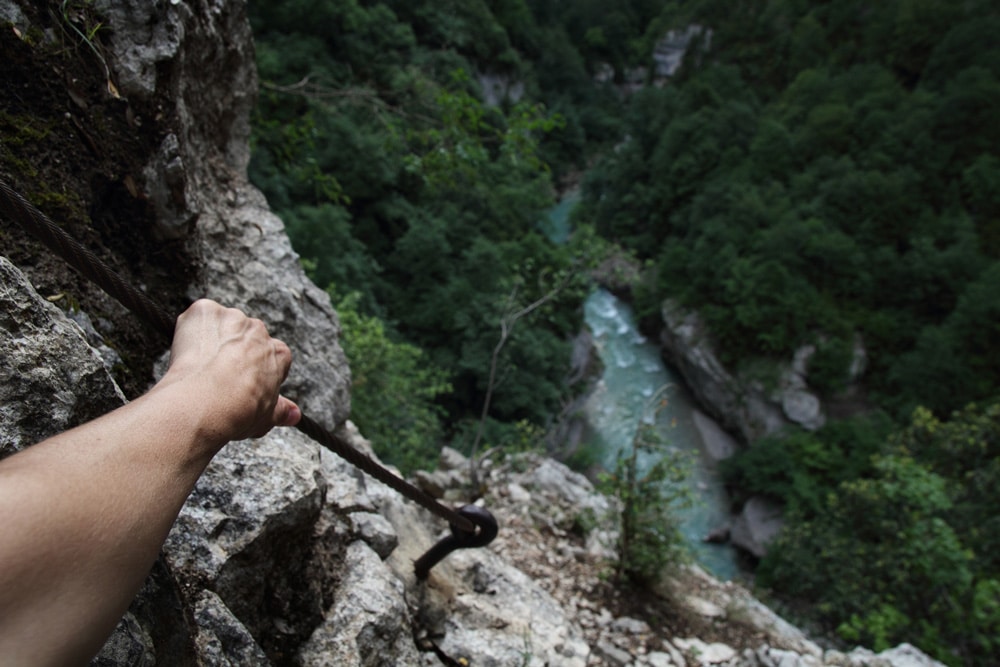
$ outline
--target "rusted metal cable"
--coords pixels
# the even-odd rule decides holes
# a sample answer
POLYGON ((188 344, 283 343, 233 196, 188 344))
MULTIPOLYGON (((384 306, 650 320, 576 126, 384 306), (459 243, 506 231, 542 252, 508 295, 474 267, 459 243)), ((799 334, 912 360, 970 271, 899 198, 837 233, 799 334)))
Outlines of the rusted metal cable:
POLYGON ((168 341, 172 339, 176 319, 144 293, 125 281, 98 257, 56 224, 11 188, 0 178, 0 212, 17 223, 27 232, 42 243, 76 270, 166 337, 168 341))
MULTIPOLYGON (((86 248, 0 179, 0 213, 19 224, 22 228, 67 262, 72 267, 153 327, 169 341, 173 338, 176 319, 150 297, 123 279, 97 256, 86 248)), ((423 574, 453 549, 486 546, 497 533, 497 522, 487 511, 470 505, 457 510, 447 507, 352 446, 337 430, 330 431, 304 414, 297 427, 301 432, 339 456, 449 523, 453 534, 434 547, 435 559, 429 565, 427 556, 421 559, 423 574)))

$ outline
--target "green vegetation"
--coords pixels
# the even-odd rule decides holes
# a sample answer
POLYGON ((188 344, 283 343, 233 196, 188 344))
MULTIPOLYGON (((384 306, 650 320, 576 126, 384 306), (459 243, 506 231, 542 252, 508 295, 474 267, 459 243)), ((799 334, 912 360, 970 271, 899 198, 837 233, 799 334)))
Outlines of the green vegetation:
POLYGON ((1000 402, 982 408, 970 407, 943 423, 925 409, 917 410, 909 427, 890 438, 888 449, 872 459, 870 473, 841 482, 809 518, 796 521, 782 535, 758 571, 760 583, 796 600, 820 601, 816 611, 846 639, 883 649, 904 641, 913 642, 950 664, 977 665, 995 664, 1000 652, 1000 521, 995 510, 996 490, 1000 481, 1000 402))
MULTIPOLYGON (((411 395, 422 403, 433 398, 441 427, 413 433, 423 444, 398 450, 393 429, 373 424, 386 413, 374 410, 385 386, 414 386, 409 366, 384 365, 377 384, 355 383, 354 400, 379 453, 407 468, 432 464, 445 437, 468 451, 482 419, 487 447, 521 439, 525 424, 543 427, 566 399, 563 379, 569 356, 569 340, 580 325, 588 259, 597 245, 584 233, 560 247, 550 242, 538 231, 538 222, 554 201, 555 188, 540 142, 544 136, 565 131, 568 122, 533 98, 491 106, 484 103, 471 73, 489 68, 498 76, 518 77, 528 67, 511 45, 508 34, 484 3, 304 2, 254 2, 250 8, 255 31, 262 92, 254 122, 252 176, 286 224, 294 244, 318 284, 354 295, 349 308, 379 331, 375 338, 396 351, 407 350, 447 375, 450 389, 411 395), (505 317, 545 298, 508 332, 503 331, 505 317)), ((356 352, 351 365, 363 363, 356 352)))
MULTIPOLYGON (((663 298, 674 297, 701 314, 725 363, 772 378, 774 365, 804 343, 816 345, 808 382, 827 399, 840 397, 859 340, 869 359, 860 396, 869 415, 764 440, 730 463, 725 472, 742 493, 763 494, 786 504, 790 528, 760 565, 759 579, 845 639, 881 646, 907 640, 951 664, 989 665, 1000 661, 997 409, 1000 383, 1000 90, 1000 9, 990 0, 817 0, 684 1, 424 0, 267 0, 250 4, 263 90, 254 124, 252 176, 283 220, 317 283, 334 286, 345 325, 344 343, 355 371, 355 415, 382 455, 407 469, 427 465, 443 440, 461 448, 523 445, 543 431, 564 401, 569 336, 578 328, 588 268, 606 249, 634 256, 649 270, 632 292, 639 314, 656 323, 663 298), (568 243, 555 246, 538 229, 558 184, 583 171, 583 195, 568 243), (704 27, 679 72, 664 84, 653 76, 653 46, 670 30, 683 31, 694 23, 704 27), (647 84, 629 96, 620 91, 635 82, 647 84)), ((641 444, 621 458, 614 478, 631 514, 622 575, 637 582, 652 577, 671 524, 644 543, 642 527, 662 505, 661 488, 635 476, 641 444)))
POLYGON ((429 362, 422 350, 410 344, 395 342, 388 337, 383 322, 374 317, 362 315, 357 311, 358 293, 342 298, 333 298, 342 328, 341 343, 350 363, 352 374, 352 419, 364 435, 378 445, 379 454, 391 459, 406 474, 437 458, 443 429, 441 408, 433 402, 436 397, 451 390, 446 373, 429 362))
POLYGON ((654 584, 668 571, 691 558, 679 526, 678 509, 692 501, 682 482, 689 472, 690 465, 677 451, 671 450, 658 434, 655 426, 643 423, 638 430, 631 447, 618 453, 614 470, 601 476, 599 488, 620 501, 620 531, 615 576, 617 580, 638 587, 654 584))
POLYGON ((815 517, 825 510, 828 495, 843 482, 872 475, 874 468, 871 458, 881 451, 894 425, 886 415, 879 415, 829 423, 816 433, 802 431, 765 438, 722 464, 723 473, 728 482, 742 493, 749 495, 760 495, 782 503, 792 515, 808 519, 815 517))
POLYGON ((992 411, 952 413, 975 401, 989 404, 1000 392, 1000 264, 997 249, 1000 116, 1000 50, 986 37, 1000 26, 997 6, 986 2, 950 3, 927 0, 808 2, 670 2, 661 18, 675 28, 694 22, 714 28, 711 52, 664 88, 647 87, 628 104, 625 141, 589 172, 581 211, 605 238, 620 243, 656 266, 637 295, 639 309, 653 316, 668 295, 701 312, 724 360, 734 368, 762 359, 787 359, 801 344, 817 345, 809 376, 814 389, 831 398, 843 390, 856 338, 869 353, 865 395, 880 411, 871 417, 832 424, 817 433, 792 433, 763 440, 726 466, 729 480, 744 493, 759 493, 784 502, 791 521, 787 533, 760 565, 758 581, 808 607, 843 638, 883 646, 908 639, 950 664, 995 664, 1000 653, 994 593, 1000 571, 983 542, 996 530, 990 503, 963 497, 969 478, 998 465, 987 428, 972 428, 992 411), (948 429, 961 430, 979 463, 940 460, 942 452, 958 448, 948 429), (916 432, 939 432, 915 448, 916 432))
POLYGON ((666 87, 646 87, 630 104, 626 130, 630 139, 591 172, 583 206, 601 234, 656 262, 656 272, 639 305, 654 313, 664 295, 673 295, 702 313, 727 363, 756 356, 786 357, 798 346, 813 342, 824 350, 817 388, 834 394, 843 380, 855 335, 860 335, 872 361, 867 383, 878 403, 902 421, 920 404, 940 415, 993 395, 1000 379, 997 289, 997 148, 1000 142, 1000 52, 986 36, 1000 27, 996 5, 986 2, 954 3, 914 0, 855 2, 750 2, 736 9, 724 2, 670 3, 665 15, 678 27, 692 20, 715 28, 711 57, 666 87))

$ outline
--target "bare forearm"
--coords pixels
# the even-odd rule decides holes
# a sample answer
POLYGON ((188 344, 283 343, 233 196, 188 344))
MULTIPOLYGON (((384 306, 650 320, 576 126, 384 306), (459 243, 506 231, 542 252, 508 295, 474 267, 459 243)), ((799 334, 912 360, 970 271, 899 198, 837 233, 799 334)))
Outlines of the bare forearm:
POLYGON ((0 507, 6 513, 0 541, 0 660, 19 665, 83 664, 98 651, 146 577, 175 518, 202 471, 225 442, 262 435, 276 425, 294 425, 301 416, 297 406, 279 393, 292 359, 285 344, 270 337, 263 323, 204 299, 195 303, 178 318, 168 373, 146 396, 100 419, 43 442, 0 463, 0 507))
POLYGON ((150 569, 171 526, 188 494, 213 453, 215 445, 207 447, 179 386, 164 387, 100 419, 36 445, 0 464, 0 506, 5 508, 7 528, 0 549, 0 655, 11 657, 28 652, 18 664, 51 664, 84 663, 95 654, 129 604, 150 569))

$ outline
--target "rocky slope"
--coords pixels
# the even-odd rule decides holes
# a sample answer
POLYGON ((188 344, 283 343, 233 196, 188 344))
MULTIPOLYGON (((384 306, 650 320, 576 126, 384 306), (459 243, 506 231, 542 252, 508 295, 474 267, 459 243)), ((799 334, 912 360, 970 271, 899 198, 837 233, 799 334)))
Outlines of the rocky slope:
MULTIPOLYGON (((422 583, 412 574, 412 562, 445 530, 441 522, 292 430, 279 428, 264 438, 231 444, 217 456, 186 503, 151 575, 94 665, 820 665, 934 664, 905 646, 877 657, 866 651, 825 652, 737 586, 723 585, 693 569, 643 596, 617 592, 602 575, 614 544, 613 502, 595 493, 587 480, 548 459, 505 461, 487 467, 485 502, 498 517, 503 531, 490 548, 454 553, 422 583), (580 528, 579 513, 585 508, 606 519, 588 532, 580 528)), ((251 38, 243 3, 220 0, 69 3, 70 13, 22 1, 0 0, 0 68, 9 93, 0 104, 0 176, 13 183, 134 281, 174 308, 197 296, 208 296, 260 316, 296 353, 288 390, 318 422, 341 423, 349 412, 349 369, 337 342, 340 326, 326 296, 306 279, 278 220, 246 178, 249 113, 256 87, 251 38), (84 30, 99 22, 105 27, 89 46, 74 38, 71 23, 84 30)), ((118 406, 152 381, 152 366, 165 347, 117 308, 4 222, 0 241, 0 425, 0 456, 118 406)), ((448 452, 442 470, 423 480, 457 504, 463 503, 464 463, 448 452)), ((358 448, 369 446, 347 422, 342 428, 358 448)))

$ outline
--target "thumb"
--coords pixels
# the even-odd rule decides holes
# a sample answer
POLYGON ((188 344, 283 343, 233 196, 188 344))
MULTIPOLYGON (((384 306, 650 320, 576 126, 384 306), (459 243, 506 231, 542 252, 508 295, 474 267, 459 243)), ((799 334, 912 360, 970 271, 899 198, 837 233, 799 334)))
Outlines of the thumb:
POLYGON ((273 412, 273 424, 276 426, 295 426, 300 420, 302 416, 302 412, 296 403, 283 396, 279 396, 273 412))

